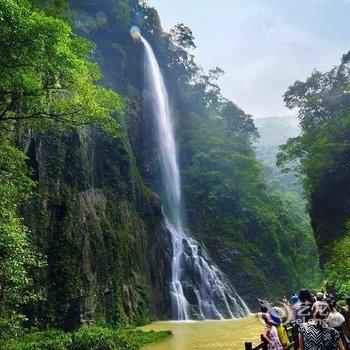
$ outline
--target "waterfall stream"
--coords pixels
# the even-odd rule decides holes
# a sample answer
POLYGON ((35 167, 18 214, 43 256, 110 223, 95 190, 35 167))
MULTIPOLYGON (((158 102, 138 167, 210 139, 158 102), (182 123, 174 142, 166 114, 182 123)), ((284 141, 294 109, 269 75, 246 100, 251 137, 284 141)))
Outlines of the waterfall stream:
POLYGON ((131 34, 141 40, 145 49, 145 74, 147 86, 150 93, 150 102, 152 106, 152 112, 156 122, 161 160, 162 180, 166 197, 164 201, 165 223, 171 234, 173 254, 172 265, 172 279, 170 289, 172 304, 173 319, 178 320, 201 319, 227 319, 249 315, 248 307, 237 293, 229 284, 221 271, 209 262, 208 256, 198 243, 185 232, 182 216, 182 208, 180 174, 177 156, 173 122, 170 110, 166 86, 156 58, 150 44, 141 35, 137 29, 132 29, 131 34))

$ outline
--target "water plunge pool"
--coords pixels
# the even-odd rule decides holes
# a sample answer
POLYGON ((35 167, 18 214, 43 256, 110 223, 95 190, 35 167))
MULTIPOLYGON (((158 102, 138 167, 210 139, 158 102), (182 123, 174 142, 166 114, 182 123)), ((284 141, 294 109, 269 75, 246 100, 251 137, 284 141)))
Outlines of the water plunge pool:
POLYGON ((146 346, 141 350, 240 350, 244 349, 244 342, 252 340, 255 345, 260 341, 260 335, 264 330, 264 326, 255 315, 249 317, 231 320, 219 321, 172 321, 156 322, 140 328, 143 330, 148 331, 152 330, 156 331, 165 330, 170 330, 173 334, 168 340, 159 343, 146 346))

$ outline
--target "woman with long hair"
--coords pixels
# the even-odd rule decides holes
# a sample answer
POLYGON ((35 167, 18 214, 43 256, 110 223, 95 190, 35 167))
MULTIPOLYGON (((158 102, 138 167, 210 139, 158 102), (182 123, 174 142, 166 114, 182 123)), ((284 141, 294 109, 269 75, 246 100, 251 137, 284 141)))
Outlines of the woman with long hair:
POLYGON ((292 327, 293 325, 292 332, 292 337, 295 342, 295 345, 298 350, 299 347, 299 331, 300 325, 310 320, 312 316, 312 311, 311 313, 312 306, 315 301, 315 299, 311 292, 307 289, 301 289, 297 298, 298 300, 294 303, 292 307, 293 316, 292 327))
POLYGON ((300 325, 299 332, 299 350, 345 350, 342 342, 340 338, 340 334, 334 329, 330 327, 327 322, 328 317, 330 312, 329 305, 325 302, 318 301, 313 304, 312 309, 312 319, 307 322, 300 325))

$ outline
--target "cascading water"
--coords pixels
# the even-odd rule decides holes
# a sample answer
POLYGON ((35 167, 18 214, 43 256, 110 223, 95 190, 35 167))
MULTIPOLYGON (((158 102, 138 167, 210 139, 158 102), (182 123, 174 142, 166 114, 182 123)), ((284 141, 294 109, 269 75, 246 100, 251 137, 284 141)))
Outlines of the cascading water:
POLYGON ((249 309, 234 289, 230 287, 221 271, 209 263, 207 255, 194 239, 190 238, 185 232, 182 219, 180 174, 178 165, 174 132, 166 87, 156 58, 150 45, 141 35, 138 29, 134 27, 130 30, 133 38, 141 40, 145 48, 145 66, 146 78, 151 99, 152 111, 158 125, 158 136, 161 159, 162 178, 166 196, 164 201, 165 223, 171 234, 173 248, 172 271, 172 279, 170 289, 172 302, 173 318, 177 320, 200 319, 225 319, 249 315, 249 309))

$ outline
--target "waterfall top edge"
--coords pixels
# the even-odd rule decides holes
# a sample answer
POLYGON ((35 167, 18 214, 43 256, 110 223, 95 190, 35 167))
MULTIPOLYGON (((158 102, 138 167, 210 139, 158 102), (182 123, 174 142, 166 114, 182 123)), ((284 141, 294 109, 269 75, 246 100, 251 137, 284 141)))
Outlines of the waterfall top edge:
POLYGON ((137 26, 132 26, 130 29, 130 33, 131 37, 135 40, 142 40, 141 32, 139 27, 137 26))

